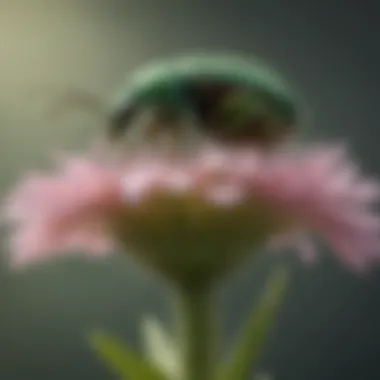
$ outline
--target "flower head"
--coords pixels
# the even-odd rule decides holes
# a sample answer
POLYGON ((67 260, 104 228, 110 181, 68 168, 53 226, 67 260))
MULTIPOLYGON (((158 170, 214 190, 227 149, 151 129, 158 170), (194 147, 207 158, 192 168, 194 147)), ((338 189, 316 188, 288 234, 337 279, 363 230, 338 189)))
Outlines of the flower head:
POLYGON ((201 284, 216 278, 244 257, 252 248, 269 243, 298 245, 304 255, 310 255, 312 246, 308 236, 310 232, 324 238, 343 261, 360 268, 379 257, 380 220, 372 208, 379 195, 378 186, 374 181, 363 176, 341 147, 322 146, 289 151, 266 151, 219 148, 206 146, 187 156, 140 152, 117 164, 87 156, 70 157, 62 160, 58 172, 52 175, 32 174, 11 193, 6 205, 6 217, 18 224, 11 240, 14 263, 19 265, 49 257, 54 254, 77 250, 96 255, 103 255, 119 247, 127 250, 174 281, 201 284))

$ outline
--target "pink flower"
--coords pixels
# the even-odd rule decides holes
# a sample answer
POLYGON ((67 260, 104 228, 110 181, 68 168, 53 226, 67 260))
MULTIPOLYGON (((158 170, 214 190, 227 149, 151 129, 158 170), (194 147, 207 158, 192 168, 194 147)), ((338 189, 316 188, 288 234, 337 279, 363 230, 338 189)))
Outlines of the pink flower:
POLYGON ((96 256, 106 254, 119 247, 126 248, 133 254, 170 277, 181 277, 181 281, 189 281, 196 276, 199 281, 210 276, 217 276, 250 250, 264 243, 276 244, 281 247, 287 244, 298 246, 306 259, 311 259, 314 253, 310 233, 325 239, 338 256, 345 262, 361 268, 379 258, 380 220, 372 208, 379 197, 379 187, 374 181, 363 176, 341 147, 320 146, 302 150, 262 151, 205 147, 189 156, 138 153, 117 164, 85 156, 63 159, 57 173, 51 175, 31 174, 12 192, 6 204, 6 218, 17 224, 11 239, 13 264, 19 265, 51 257, 56 254, 77 250, 96 256))

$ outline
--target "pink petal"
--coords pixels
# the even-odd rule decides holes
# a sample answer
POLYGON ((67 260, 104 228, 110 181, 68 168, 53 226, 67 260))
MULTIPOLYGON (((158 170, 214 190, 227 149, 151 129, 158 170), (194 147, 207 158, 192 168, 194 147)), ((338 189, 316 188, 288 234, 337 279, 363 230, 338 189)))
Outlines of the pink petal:
POLYGON ((379 183, 363 175, 357 165, 349 159, 346 147, 322 146, 295 151, 228 150, 218 147, 206 147, 190 157, 162 156, 145 151, 139 152, 122 162, 115 163, 102 161, 101 157, 91 158, 86 156, 61 158, 58 172, 53 175, 31 174, 13 191, 5 205, 4 218, 19 223, 12 240, 15 262, 23 263, 48 257, 53 252, 62 252, 66 250, 83 250, 92 255, 102 255, 113 249, 115 243, 103 226, 103 221, 128 204, 137 206, 148 197, 164 191, 170 194, 190 194, 200 196, 216 205, 233 207, 246 201, 248 206, 259 201, 288 219, 291 226, 297 226, 300 230, 288 235, 288 243, 297 248, 304 259, 310 262, 315 256, 314 247, 305 231, 309 231, 325 239, 343 261, 360 268, 379 258, 380 217, 371 209, 380 197, 379 183))

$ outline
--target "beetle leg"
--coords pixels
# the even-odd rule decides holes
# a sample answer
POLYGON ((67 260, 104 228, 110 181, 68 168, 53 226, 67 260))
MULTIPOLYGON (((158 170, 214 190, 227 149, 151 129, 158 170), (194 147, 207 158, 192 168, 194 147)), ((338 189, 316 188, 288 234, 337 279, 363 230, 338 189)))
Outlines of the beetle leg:
POLYGON ((187 110, 177 114, 164 113, 166 111, 158 107, 150 107, 143 110, 137 111, 135 115, 129 119, 127 127, 124 127, 124 136, 122 139, 119 133, 109 137, 110 144, 114 151, 127 152, 132 152, 137 148, 145 146, 150 149, 171 152, 175 151, 180 152, 193 151, 195 147, 204 142, 206 137, 203 132, 202 125, 195 113, 192 113, 187 110))
POLYGON ((184 116, 181 122, 181 127, 180 129, 182 137, 183 145, 184 149, 191 151, 196 147, 206 142, 207 140, 207 136, 203 131, 201 122, 197 116, 193 113, 189 113, 184 116))
POLYGON ((154 109, 150 108, 142 111, 137 111, 133 116, 129 118, 126 126, 123 126, 118 129, 114 129, 117 133, 109 134, 107 140, 110 146, 110 150, 112 150, 115 157, 122 156, 132 153, 138 148, 148 145, 152 145, 153 136, 155 127, 155 114, 154 109), (124 133, 121 137, 120 131, 124 131, 124 133))

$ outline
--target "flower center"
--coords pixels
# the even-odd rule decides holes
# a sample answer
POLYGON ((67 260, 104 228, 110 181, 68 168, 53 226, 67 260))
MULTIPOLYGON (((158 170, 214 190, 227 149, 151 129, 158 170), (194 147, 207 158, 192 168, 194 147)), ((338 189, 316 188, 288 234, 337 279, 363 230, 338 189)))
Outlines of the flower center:
POLYGON ((273 211, 257 202, 248 201, 233 205, 218 205, 191 194, 172 195, 163 192, 153 194, 138 205, 127 205, 110 219, 111 230, 123 248, 128 250, 174 281, 187 286, 201 286, 216 279, 246 256, 254 248, 261 245, 272 235, 283 230, 286 223, 273 211))

